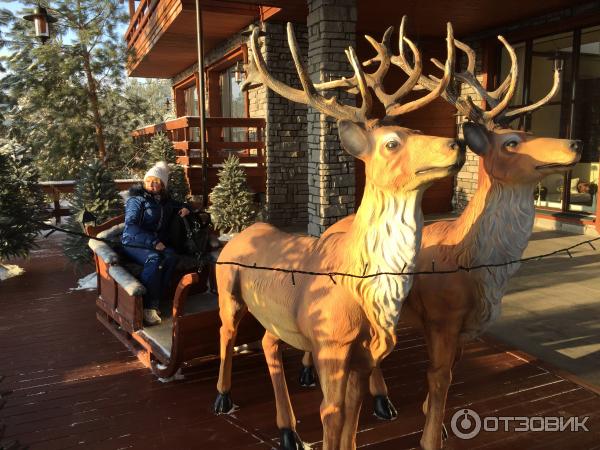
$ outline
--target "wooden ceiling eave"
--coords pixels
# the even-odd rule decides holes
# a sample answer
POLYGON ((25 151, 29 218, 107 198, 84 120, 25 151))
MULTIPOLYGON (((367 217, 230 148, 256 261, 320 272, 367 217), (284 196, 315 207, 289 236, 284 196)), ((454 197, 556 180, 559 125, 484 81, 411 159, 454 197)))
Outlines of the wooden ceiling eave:
MULTIPOLYGON (((132 58, 128 67, 129 76, 157 78, 170 78, 197 62, 195 0, 165 0, 158 3, 155 11, 135 37, 135 41, 128 43, 129 47, 138 58, 132 58)), ((220 42, 235 34, 260 18, 260 9, 259 5, 218 0, 200 0, 203 13, 204 49, 207 53, 220 42)))

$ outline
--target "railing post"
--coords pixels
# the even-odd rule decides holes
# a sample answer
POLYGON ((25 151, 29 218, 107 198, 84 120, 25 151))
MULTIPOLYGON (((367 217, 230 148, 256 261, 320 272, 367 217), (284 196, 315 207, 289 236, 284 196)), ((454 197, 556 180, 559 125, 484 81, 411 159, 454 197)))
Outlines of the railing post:
POLYGON ((61 223, 61 219, 60 198, 60 192, 57 188, 53 188, 53 198, 54 212, 55 220, 57 225, 61 223))
POLYGON ((206 147, 205 111, 205 91, 204 74, 203 41, 202 12, 200 7, 199 0, 196 0, 196 16, 197 38, 198 73, 199 84, 198 89, 198 99, 200 122, 200 145, 202 161, 203 203, 204 210, 208 205, 208 173, 206 147))

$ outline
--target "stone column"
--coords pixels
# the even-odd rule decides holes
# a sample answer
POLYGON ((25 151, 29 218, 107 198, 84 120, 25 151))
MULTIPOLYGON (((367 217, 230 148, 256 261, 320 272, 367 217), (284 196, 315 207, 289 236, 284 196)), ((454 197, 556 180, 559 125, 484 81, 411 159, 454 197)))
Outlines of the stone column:
MULTIPOLYGON (((266 93, 266 161, 267 174, 266 193, 267 214, 269 222, 279 225, 305 225, 307 221, 307 209, 308 189, 306 181, 307 177, 307 137, 307 106, 287 100, 269 89, 266 93)), ((286 27, 282 24, 265 22, 265 33, 266 31, 264 54, 268 68, 274 77, 288 85, 300 89, 300 84, 287 42, 286 27)), ((294 24, 294 30, 302 57, 306 59, 308 46, 306 24, 294 24)))
MULTIPOLYGON (((335 119, 326 116, 309 107, 307 116, 308 128, 308 234, 318 236, 330 225, 354 212, 355 177, 354 172, 354 158, 349 155, 340 147, 336 123, 335 119)), ((351 45, 355 47, 357 12, 356 0, 307 0, 309 12, 307 17, 308 37, 308 68, 312 81, 316 83, 354 75, 345 55, 344 49, 351 45)), ((346 93, 340 93, 338 97, 340 101, 349 104, 354 104, 346 93)))
MULTIPOLYGON (((465 208, 475 192, 478 186, 479 156, 468 149, 466 157, 466 161, 463 167, 456 177, 453 204, 455 211, 460 212, 465 208)), ((480 42, 469 42, 468 45, 471 46, 476 53, 476 63, 475 70, 476 76, 479 82, 483 82, 482 64, 483 52, 482 47, 480 42)), ((480 105, 483 100, 481 96, 469 85, 463 83, 461 86, 461 96, 464 97, 470 96, 477 105, 480 105)), ((467 59, 461 52, 461 58, 459 62, 460 70, 466 70, 467 59)), ((466 119, 462 116, 457 116, 458 136, 461 132, 461 124, 466 119)))

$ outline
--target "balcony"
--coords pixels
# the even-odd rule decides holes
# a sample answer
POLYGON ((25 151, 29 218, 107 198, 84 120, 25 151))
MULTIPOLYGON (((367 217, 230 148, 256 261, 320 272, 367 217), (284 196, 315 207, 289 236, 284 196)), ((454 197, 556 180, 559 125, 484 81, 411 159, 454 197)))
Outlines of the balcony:
MULTIPOLYGON (((172 78, 197 62, 196 19, 195 0, 145 0, 139 1, 129 0, 130 23, 125 34, 128 49, 134 53, 128 64, 128 75, 138 77, 172 78)), ((257 20, 266 20, 276 15, 278 20, 284 21, 297 18, 306 19, 306 2, 302 0, 268 0, 269 6, 261 6, 259 1, 245 0, 235 2, 216 0, 200 0, 200 7, 202 11, 203 39, 204 52, 209 52, 219 44, 257 20)))
MULTIPOLYGON (((209 192, 217 184, 217 173, 225 159, 232 154, 236 155, 246 173, 249 187, 256 193, 265 193, 265 120, 261 118, 230 118, 212 117, 205 120, 207 138, 206 143, 207 154, 208 186, 209 192)), ((185 168, 193 195, 202 194, 202 160, 199 137, 200 118, 196 116, 183 116, 175 119, 134 130, 131 134, 137 144, 147 142, 157 133, 165 133, 173 143, 177 154, 177 162, 185 168)))

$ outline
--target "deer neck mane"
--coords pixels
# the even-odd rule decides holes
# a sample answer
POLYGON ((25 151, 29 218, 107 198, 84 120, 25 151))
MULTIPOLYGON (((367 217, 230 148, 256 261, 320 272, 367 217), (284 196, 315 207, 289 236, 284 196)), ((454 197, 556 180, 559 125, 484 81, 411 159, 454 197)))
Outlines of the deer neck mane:
MULTIPOLYGON (((460 218, 454 224, 455 257, 458 265, 469 266, 484 264, 496 264, 520 259, 527 245, 532 232, 535 215, 533 194, 536 183, 524 185, 509 185, 491 180, 485 172, 480 180, 478 189, 460 218)), ((465 324, 465 332, 472 337, 477 335, 500 315, 500 302, 506 291, 510 279, 520 266, 520 262, 503 266, 479 269, 470 272, 471 279, 475 281, 479 300, 465 324)))
MULTIPOLYGON (((385 272, 413 271, 415 267, 417 253, 420 247, 423 218, 421 207, 422 190, 396 193, 381 190, 367 180, 362 201, 350 230, 346 235, 347 244, 344 270, 348 273, 359 274, 371 274, 385 272)), ((379 344, 385 344, 390 339, 394 342, 396 325, 398 320, 403 300, 407 296, 412 284, 412 276, 381 275, 364 279, 344 278, 344 282, 359 298, 363 309, 375 331, 381 339, 379 344)))

